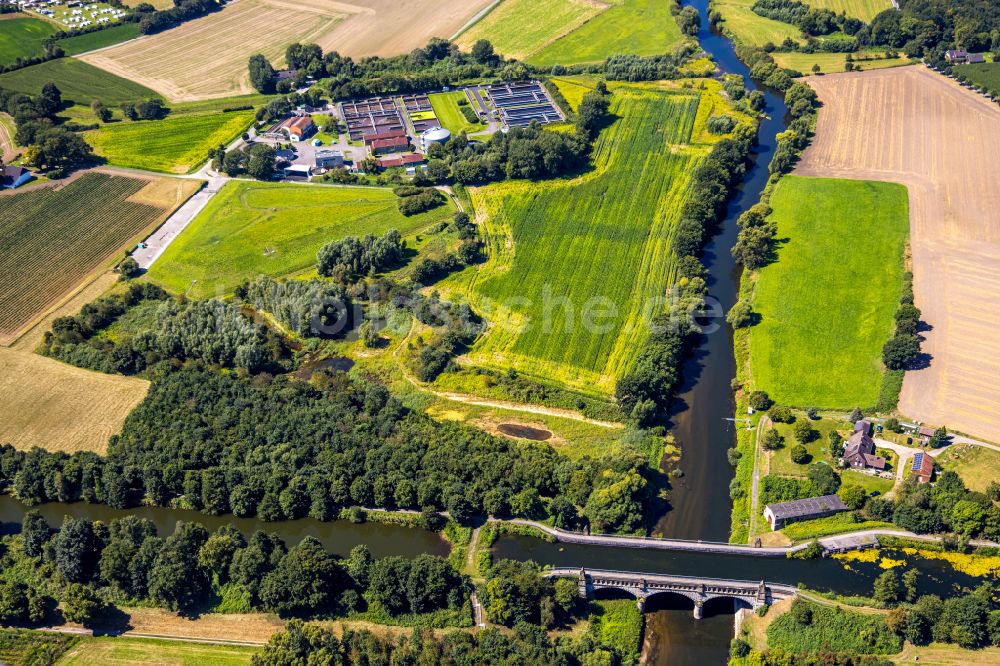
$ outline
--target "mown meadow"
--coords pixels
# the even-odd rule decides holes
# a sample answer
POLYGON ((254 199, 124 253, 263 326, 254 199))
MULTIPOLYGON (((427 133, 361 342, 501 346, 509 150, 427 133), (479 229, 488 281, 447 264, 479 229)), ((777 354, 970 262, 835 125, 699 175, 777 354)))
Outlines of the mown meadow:
POLYGON ((311 270, 316 261, 316 253, 326 243, 349 236, 378 235, 395 228, 405 237, 449 218, 455 210, 450 203, 422 214, 405 217, 398 211, 396 194, 385 188, 287 184, 238 181, 227 184, 149 270, 148 278, 172 291, 202 298, 229 293, 244 280, 262 274, 277 276, 311 270))
POLYGON ((18 58, 31 58, 43 56, 43 41, 59 31, 53 24, 34 18, 0 18, 0 67, 14 64, 18 58))
POLYGON ((0 75, 0 88, 30 95, 38 95, 45 84, 54 83, 60 90, 65 103, 88 107, 96 98, 107 106, 114 107, 124 102, 143 100, 160 96, 148 88, 100 69, 74 58, 61 58, 0 75))
POLYGON ((75 55, 106 47, 139 37, 140 35, 138 23, 125 23, 86 34, 60 39, 59 44, 67 55, 75 55))
POLYGON ((724 29, 740 42, 748 45, 760 47, 769 42, 775 45, 781 44, 786 38, 802 43, 801 34, 798 29, 790 24, 764 17, 753 12, 752 7, 756 0, 714 0, 711 4, 712 11, 718 11, 722 17, 724 29))
POLYGON ((538 183, 515 181, 474 189, 473 200, 478 214, 483 215, 492 260, 470 279, 470 300, 493 324, 469 356, 473 363, 489 367, 513 369, 591 393, 608 394, 646 337, 647 308, 664 308, 662 300, 671 282, 674 262, 670 241, 692 172, 706 150, 689 146, 699 113, 699 93, 675 89, 670 92, 632 86, 615 88, 611 109, 618 119, 598 137, 593 156, 593 170, 577 178, 538 183))
POLYGON ((543 67, 559 64, 597 63, 612 55, 620 54, 651 55, 669 52, 685 40, 676 21, 663 2, 656 0, 613 0, 610 7, 571 32, 561 37, 527 59, 530 64, 543 67))
POLYGON ((466 51, 479 39, 489 39, 497 51, 507 57, 522 59, 532 56, 556 40, 578 28, 606 8, 597 3, 581 2, 577 0, 504 0, 487 15, 459 37, 458 42, 466 51))
POLYGON ((97 154, 105 158, 112 165, 173 173, 184 173, 192 171, 206 160, 209 149, 228 144, 253 123, 254 115, 252 111, 237 111, 227 113, 189 114, 171 115, 161 120, 120 122, 106 125, 85 135, 97 154))
POLYGON ((904 186, 888 183, 788 176, 780 181, 771 200, 779 245, 775 262, 761 269, 754 288, 753 310, 761 319, 749 332, 751 372, 755 389, 767 391, 773 400, 786 405, 845 409, 875 406, 884 372, 881 360, 881 347, 893 334, 894 318, 903 284, 903 257, 909 229, 907 192, 904 186))

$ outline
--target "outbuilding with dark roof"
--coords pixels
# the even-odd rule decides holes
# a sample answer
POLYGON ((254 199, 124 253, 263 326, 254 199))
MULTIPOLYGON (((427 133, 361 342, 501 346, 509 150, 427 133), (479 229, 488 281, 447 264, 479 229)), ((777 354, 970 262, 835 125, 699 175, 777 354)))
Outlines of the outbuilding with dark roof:
POLYGON ((802 520, 807 520, 826 517, 849 509, 837 494, 814 497, 766 505, 764 514, 768 522, 774 530, 779 530, 789 523, 802 520))

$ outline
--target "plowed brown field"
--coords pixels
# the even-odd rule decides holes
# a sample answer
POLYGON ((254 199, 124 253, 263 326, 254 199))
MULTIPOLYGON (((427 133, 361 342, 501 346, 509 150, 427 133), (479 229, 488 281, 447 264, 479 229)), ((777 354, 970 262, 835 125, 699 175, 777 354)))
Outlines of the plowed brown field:
POLYGON ((218 12, 166 31, 83 56, 86 62, 149 87, 175 102, 224 97, 252 92, 247 69, 248 58, 255 53, 263 53, 277 66, 283 64, 285 47, 293 42, 315 42, 325 50, 353 56, 387 56, 407 53, 435 37, 449 38, 491 0, 238 0, 218 12))
MULTIPOLYGON (((905 184, 909 190, 912 255, 916 302, 929 326, 922 349, 931 357, 926 367, 906 373, 899 409, 907 416, 995 441, 1000 440, 1000 194, 994 165, 1000 153, 1000 107, 923 67, 916 66, 894 69, 808 78, 822 101, 816 137, 795 171, 802 175, 893 181, 905 184)), ((845 238, 878 262, 878 248, 866 248, 863 228, 855 238, 845 238)))

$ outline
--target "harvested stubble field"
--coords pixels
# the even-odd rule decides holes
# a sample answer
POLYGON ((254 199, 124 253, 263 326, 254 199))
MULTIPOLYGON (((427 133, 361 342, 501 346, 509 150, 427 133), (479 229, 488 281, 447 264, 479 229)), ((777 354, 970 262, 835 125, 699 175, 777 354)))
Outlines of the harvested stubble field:
POLYGON ((11 443, 17 448, 28 449, 38 445, 48 450, 105 452, 108 437, 119 432, 128 413, 145 398, 150 383, 142 379, 104 374, 81 369, 29 352, 0 348, 0 433, 0 442, 11 443))
POLYGON ((701 136, 695 119, 700 119, 698 95, 628 86, 615 89, 611 110, 620 118, 600 136, 593 154, 594 171, 576 179, 537 183, 516 181, 474 189, 472 197, 488 235, 491 260, 472 277, 469 300, 493 325, 468 356, 471 363, 496 368, 509 368, 592 393, 608 394, 646 337, 647 311, 671 284, 674 262, 670 241, 692 172, 708 148, 693 143, 692 136, 701 136), (585 326, 583 317, 593 317, 597 326, 585 326), (635 197, 634 192, 645 192, 649 196, 635 197))
POLYGON ((87 62, 156 90, 173 102, 222 97, 252 92, 246 62, 253 53, 262 53, 278 66, 283 62, 285 48, 292 42, 314 42, 326 49, 354 56, 403 54, 425 44, 433 36, 450 36, 487 4, 489 0, 457 0, 446 2, 435 0, 355 0, 348 2, 333 0, 240 0, 215 13, 161 33, 84 56, 87 62))
POLYGON ((0 344, 8 344, 19 330, 60 299, 139 235, 162 219, 183 201, 183 193, 161 193, 163 198, 149 196, 150 188, 158 188, 151 179, 128 178, 99 173, 88 173, 57 189, 44 186, 21 192, 0 195, 0 273, 5 288, 0 292, 0 344))
POLYGON ((208 297, 230 293, 244 280, 263 274, 278 276, 309 270, 315 265, 317 251, 328 242, 348 236, 380 235, 394 228, 406 237, 448 218, 455 210, 450 203, 422 214, 406 217, 397 210, 398 199, 391 189, 247 182, 229 182, 150 269, 146 276, 172 291, 198 297, 208 297))
MULTIPOLYGON (((802 175, 860 178, 904 183, 909 190, 912 258, 917 303, 930 329, 924 332, 923 351, 930 356, 927 367, 906 372, 899 409, 907 416, 996 441, 1000 427, 1000 319, 1000 190, 989 167, 1000 152, 1000 110, 994 104, 920 65, 906 68, 808 78, 823 103, 815 139, 795 171, 802 175)), ((865 243, 863 234, 844 242, 865 243)))

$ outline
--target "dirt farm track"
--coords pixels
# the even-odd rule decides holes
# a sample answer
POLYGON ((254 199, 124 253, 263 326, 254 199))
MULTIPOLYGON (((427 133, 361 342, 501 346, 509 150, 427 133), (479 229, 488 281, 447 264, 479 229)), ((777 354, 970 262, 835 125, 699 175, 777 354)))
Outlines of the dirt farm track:
POLYGON ((292 42, 315 42, 325 50, 352 56, 385 56, 403 54, 425 44, 433 37, 449 38, 491 2, 485 0, 236 0, 218 12, 186 23, 173 29, 84 55, 82 59, 91 64, 149 87, 175 102, 224 97, 252 92, 247 71, 247 60, 253 53, 263 53, 277 66, 283 65, 284 50, 292 42))
MULTIPOLYGON (((1000 195, 995 168, 1000 149, 1000 108, 942 75, 920 66, 808 78, 822 101, 816 137, 795 171, 803 175, 902 182, 909 191, 912 257, 916 302, 928 327, 922 349, 930 356, 926 367, 906 373, 899 409, 903 415, 994 441, 1000 440, 1000 195)), ((866 247, 863 229, 855 237, 847 240, 878 262, 878 248, 866 247)))

